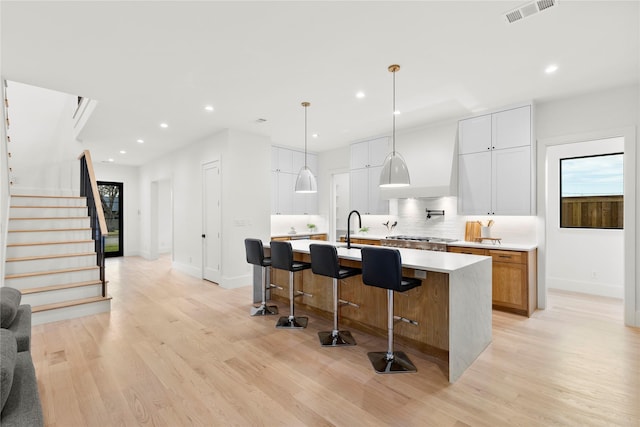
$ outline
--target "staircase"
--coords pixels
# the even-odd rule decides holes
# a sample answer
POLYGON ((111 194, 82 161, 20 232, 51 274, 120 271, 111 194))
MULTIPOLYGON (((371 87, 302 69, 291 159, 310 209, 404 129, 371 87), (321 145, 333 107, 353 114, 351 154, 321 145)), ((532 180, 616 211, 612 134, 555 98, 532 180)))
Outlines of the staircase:
POLYGON ((29 196, 12 195, 11 199, 5 269, 5 285, 21 290, 23 303, 32 305, 32 319, 33 325, 110 311, 112 298, 108 296, 101 280, 100 268, 97 262, 96 243, 93 239, 86 197, 29 196))

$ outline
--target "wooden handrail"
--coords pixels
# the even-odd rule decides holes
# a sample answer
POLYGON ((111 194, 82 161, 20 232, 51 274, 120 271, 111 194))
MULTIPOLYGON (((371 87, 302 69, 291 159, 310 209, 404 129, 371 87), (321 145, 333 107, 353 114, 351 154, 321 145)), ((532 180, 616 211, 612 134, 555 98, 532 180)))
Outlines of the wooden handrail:
POLYGON ((99 195, 98 187, 89 150, 84 150, 77 159, 79 160, 85 157, 92 190, 93 193, 96 198, 97 202, 95 203, 96 207, 96 211, 98 218, 100 229, 101 234, 106 236, 108 234, 108 230, 102 206, 99 195))

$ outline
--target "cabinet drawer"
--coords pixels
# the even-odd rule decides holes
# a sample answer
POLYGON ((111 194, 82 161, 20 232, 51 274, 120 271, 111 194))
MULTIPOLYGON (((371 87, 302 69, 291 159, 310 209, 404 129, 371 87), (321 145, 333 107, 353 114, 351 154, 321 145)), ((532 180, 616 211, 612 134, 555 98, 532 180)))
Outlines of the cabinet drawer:
POLYGON ((464 247, 449 247, 448 250, 450 252, 461 253, 466 254, 479 255, 486 256, 487 254, 487 250, 485 249, 480 248, 464 247))
POLYGON ((494 262, 511 263, 522 264, 526 264, 527 258, 526 252, 513 251, 495 250, 488 250, 489 254, 493 259, 494 262))

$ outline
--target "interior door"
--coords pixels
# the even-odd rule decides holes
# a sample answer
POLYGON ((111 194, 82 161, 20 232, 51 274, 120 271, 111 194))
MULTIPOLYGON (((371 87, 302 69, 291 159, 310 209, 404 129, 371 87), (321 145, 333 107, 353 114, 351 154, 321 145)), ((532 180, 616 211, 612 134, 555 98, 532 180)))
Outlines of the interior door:
POLYGON ((219 160, 203 164, 203 225, 202 229, 203 253, 203 278, 212 282, 219 283, 220 275, 220 262, 221 256, 220 252, 221 242, 220 230, 221 218, 220 193, 220 169, 219 160))
POLYGON ((112 257, 123 256, 123 183, 119 182, 114 182, 98 181, 97 183, 106 223, 107 223, 108 234, 105 241, 105 257, 112 257))

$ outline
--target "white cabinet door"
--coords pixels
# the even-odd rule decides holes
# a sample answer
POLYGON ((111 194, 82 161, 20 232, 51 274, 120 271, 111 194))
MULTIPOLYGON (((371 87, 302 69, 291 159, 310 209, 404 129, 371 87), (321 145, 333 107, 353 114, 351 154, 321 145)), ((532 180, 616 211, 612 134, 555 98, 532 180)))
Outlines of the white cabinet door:
POLYGON ((278 192, 279 188, 278 183, 278 171, 272 171, 271 174, 271 214, 274 215, 279 213, 278 196, 278 192))
POLYGON ((274 172, 276 175, 276 182, 274 187, 272 187, 272 192, 274 188, 277 190, 277 198, 275 214, 293 214, 294 188, 296 175, 288 173, 274 172))
POLYGON ((492 212, 502 215, 531 215, 531 181, 532 177, 531 172, 531 149, 529 146, 500 150, 494 150, 492 153, 492 202, 493 200, 492 212))
POLYGON ((531 145, 531 106, 525 106, 492 114, 492 147, 495 149, 503 149, 517 147, 527 146, 531 145))
POLYGON ((458 206, 458 213, 464 215, 484 215, 491 214, 492 206, 491 200, 492 196, 492 191, 491 187, 492 181, 492 154, 489 150, 484 152, 467 154, 459 156, 459 183, 458 206))
POLYGON ((487 151, 491 149, 492 141, 492 114, 467 119, 459 121, 459 155, 487 151))
MULTIPOLYGON (((305 163, 305 156, 304 152, 296 151, 291 150, 292 156, 292 162, 291 173, 293 173, 298 174, 305 163)), ((308 155, 307 158, 308 160, 308 155)))
POLYGON ((391 152, 391 148, 389 142, 389 138, 385 137, 369 141, 369 161, 368 163, 370 167, 377 166, 382 166, 387 155, 391 152))
POLYGON ((369 150, 368 141, 363 142, 355 143, 350 145, 350 169, 359 169, 367 167, 369 163, 369 150))
MULTIPOLYGON (((291 150, 279 147, 272 147, 272 170, 288 173, 294 173, 293 168, 293 150, 291 150)), ((294 172, 297 173, 297 171, 294 172)))
POLYGON ((357 210, 363 214, 368 211, 369 187, 369 173, 368 168, 362 168, 358 169, 350 170, 350 189, 349 193, 350 197, 350 210, 357 210))
POLYGON ((369 192, 368 199, 368 209, 367 214, 376 215, 384 215, 389 214, 389 201, 381 199, 380 194, 379 179, 380 181, 380 174, 382 170, 382 166, 368 167, 369 192))

